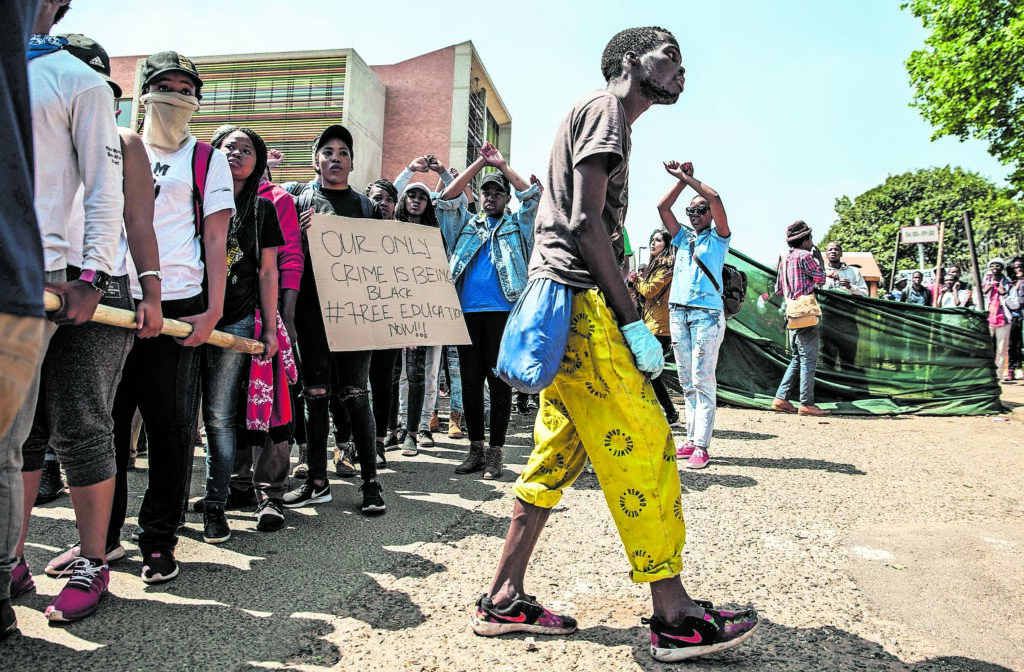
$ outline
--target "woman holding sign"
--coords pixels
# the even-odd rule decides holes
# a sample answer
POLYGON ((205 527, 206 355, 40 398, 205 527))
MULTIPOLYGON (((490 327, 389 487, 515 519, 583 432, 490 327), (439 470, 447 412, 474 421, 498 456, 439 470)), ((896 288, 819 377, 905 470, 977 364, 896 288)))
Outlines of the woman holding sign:
POLYGON ((511 409, 511 388, 494 374, 501 340, 509 314, 526 285, 528 261, 533 247, 533 226, 540 199, 540 182, 532 176, 532 187, 508 165, 500 151, 490 143, 485 143, 477 160, 448 185, 437 201, 443 236, 451 254, 451 271, 460 299, 471 341, 470 346, 458 346, 463 387, 463 404, 471 443, 468 457, 455 471, 460 475, 483 470, 483 479, 500 479, 503 467, 503 450, 511 409), (485 165, 497 170, 483 176, 481 186, 482 212, 476 215, 469 213, 462 191, 485 165), (485 446, 483 389, 485 377, 491 390, 490 444, 485 446), (521 206, 515 214, 506 214, 506 207, 511 201, 511 186, 521 206))
POLYGON ((329 403, 332 396, 346 407, 351 423, 351 430, 360 464, 363 500, 361 509, 364 514, 382 514, 386 509, 377 477, 377 460, 374 419, 370 403, 368 380, 372 351, 331 352, 327 336, 309 248, 305 240, 314 213, 360 218, 382 219, 379 205, 348 185, 353 165, 353 137, 343 125, 330 125, 318 136, 312 147, 312 163, 317 176, 309 183, 289 183, 283 186, 296 198, 306 253, 305 266, 296 310, 297 352, 305 402, 308 470, 305 483, 283 496, 284 507, 297 508, 331 501, 332 497, 327 477, 327 444, 329 428, 329 403))

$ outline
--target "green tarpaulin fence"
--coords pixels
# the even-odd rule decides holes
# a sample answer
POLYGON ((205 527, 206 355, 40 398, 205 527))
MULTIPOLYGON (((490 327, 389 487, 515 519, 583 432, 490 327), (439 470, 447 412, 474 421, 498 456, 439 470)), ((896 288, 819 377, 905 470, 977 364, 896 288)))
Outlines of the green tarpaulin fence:
MULTIPOLYGON (((837 413, 859 415, 909 414, 944 415, 977 415, 1003 412, 986 314, 966 309, 938 309, 820 290, 822 341, 815 381, 816 404, 837 413)), ((727 261, 748 274, 747 298, 739 314, 729 320, 717 367, 718 401, 741 407, 768 409, 791 358, 783 316, 772 304, 763 314, 757 308, 758 297, 764 292, 773 293, 776 271, 732 249, 727 261)), ((670 363, 667 382, 678 391, 678 380, 670 363)))

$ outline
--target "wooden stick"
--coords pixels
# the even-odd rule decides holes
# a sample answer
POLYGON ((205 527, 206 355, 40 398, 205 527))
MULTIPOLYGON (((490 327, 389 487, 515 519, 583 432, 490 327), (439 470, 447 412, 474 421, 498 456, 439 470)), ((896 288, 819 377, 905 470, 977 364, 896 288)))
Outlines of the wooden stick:
MULTIPOLYGON (((262 342, 214 330, 206 343, 250 354, 262 354, 265 347, 262 342)), ((136 317, 134 312, 122 309, 99 305, 91 321, 103 324, 134 330, 136 329, 136 317)), ((194 327, 188 323, 171 319, 165 319, 161 334, 181 338, 188 338, 194 327)), ((61 307, 62 301, 59 295, 47 290, 44 294, 44 307, 46 311, 55 311, 61 307)))

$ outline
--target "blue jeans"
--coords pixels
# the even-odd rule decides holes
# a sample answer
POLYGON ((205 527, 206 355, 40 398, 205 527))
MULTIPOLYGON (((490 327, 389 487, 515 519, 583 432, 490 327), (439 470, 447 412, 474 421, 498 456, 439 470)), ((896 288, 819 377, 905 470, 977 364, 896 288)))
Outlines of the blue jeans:
POLYGON ((447 349, 448 362, 449 384, 450 411, 463 413, 462 396, 462 387, 458 348, 455 346, 445 346, 447 349))
MULTIPOLYGON (((206 465, 207 469, 205 502, 209 505, 223 507, 226 503, 229 484, 234 463, 236 444, 236 432, 244 427, 244 418, 238 418, 244 387, 248 382, 252 356, 246 353, 210 345, 204 345, 202 377, 202 411, 208 442, 206 465)), ((235 323, 219 327, 220 331, 251 339, 254 334, 254 316, 250 315, 235 323)))
POLYGON ((776 398, 788 401, 790 391, 794 383, 799 381, 800 406, 809 406, 814 404, 814 372, 817 364, 820 342, 820 327, 816 325, 799 329, 790 330, 789 340, 792 351, 792 358, 776 394, 776 398))
POLYGON ((687 437, 694 445, 705 448, 709 447, 712 435, 716 410, 716 394, 717 390, 716 371, 719 350, 726 331, 724 314, 720 310, 672 304, 670 311, 670 327, 673 347, 680 383, 684 393, 687 427, 687 437))

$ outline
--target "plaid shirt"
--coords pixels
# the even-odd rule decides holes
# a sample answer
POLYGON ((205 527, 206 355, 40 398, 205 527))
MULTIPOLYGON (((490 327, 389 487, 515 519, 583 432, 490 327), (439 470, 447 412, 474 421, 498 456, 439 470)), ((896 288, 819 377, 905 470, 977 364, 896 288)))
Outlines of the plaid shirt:
POLYGON ((822 286, 825 282, 824 270, 811 253, 803 249, 792 248, 783 260, 783 270, 788 288, 788 292, 784 292, 782 280, 783 274, 778 275, 774 292, 778 295, 785 295, 786 299, 793 300, 813 293, 816 287, 822 286))

